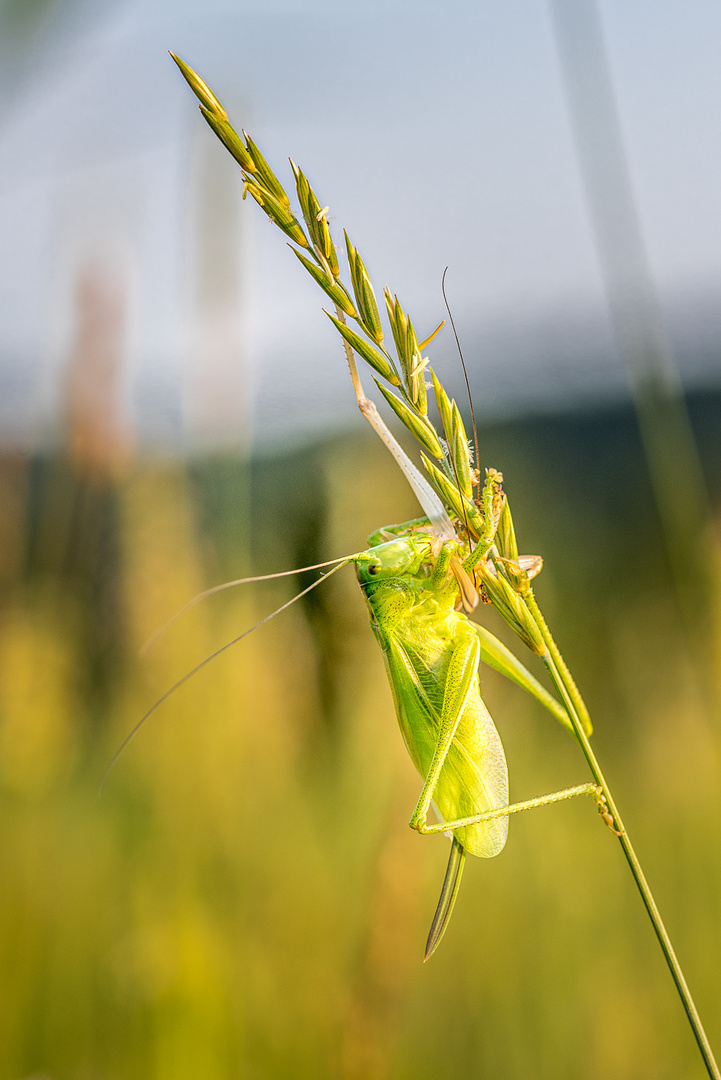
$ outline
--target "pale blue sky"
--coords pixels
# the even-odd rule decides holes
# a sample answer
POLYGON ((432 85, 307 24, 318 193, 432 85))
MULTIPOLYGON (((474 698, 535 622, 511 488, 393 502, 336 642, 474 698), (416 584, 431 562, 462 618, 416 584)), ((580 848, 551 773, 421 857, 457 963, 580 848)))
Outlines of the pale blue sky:
MULTIPOLYGON (((451 3, 337 2, 192 3, 166 0, 96 5, 57 5, 53 19, 4 89, 8 107, 0 131, 0 227, 5 238, 0 259, 0 386, 6 387, 0 421, 5 439, 51 419, 73 330, 71 283, 79 252, 104 243, 132 268, 128 394, 140 423, 151 438, 177 437, 187 395, 189 278, 192 268, 193 163, 200 155, 236 184, 232 161, 217 152, 166 50, 179 51, 212 85, 239 125, 247 127, 285 180, 288 153, 301 164, 330 208, 336 233, 346 226, 363 253, 378 287, 390 283, 424 332, 442 317, 439 280, 447 264, 450 299, 484 393, 481 408, 491 412, 603 398, 624 392, 620 367, 608 350, 599 273, 568 122, 545 0, 495 0, 451 3), (577 348, 554 339, 567 317, 577 348), (552 330, 542 351, 549 368, 541 371, 536 339, 552 330)), ((654 275, 672 318, 691 320, 721 294, 721 7, 708 2, 602 0, 601 8, 635 189, 654 275)), ((238 345, 256 438, 315 432, 353 417, 353 403, 335 341, 310 283, 254 205, 242 205, 236 232, 241 264, 238 345)), ((687 378, 719 382, 714 356, 690 362, 687 378)), ((447 338, 436 355, 451 355, 447 338)))

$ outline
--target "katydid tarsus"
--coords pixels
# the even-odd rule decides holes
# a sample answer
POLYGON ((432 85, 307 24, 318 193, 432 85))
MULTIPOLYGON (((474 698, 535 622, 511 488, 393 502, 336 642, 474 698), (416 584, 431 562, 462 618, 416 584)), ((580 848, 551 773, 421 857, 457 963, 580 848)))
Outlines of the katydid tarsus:
MULTIPOLYGON (((422 354, 436 332, 421 342, 397 298, 386 288, 384 298, 395 354, 386 343, 375 295, 364 262, 346 234, 345 243, 351 288, 344 284, 327 214, 302 171, 291 162, 300 214, 296 217, 285 189, 251 137, 232 128, 227 113, 207 84, 181 59, 171 54, 199 101, 203 117, 240 166, 244 188, 285 235, 294 254, 335 306, 335 315, 327 313, 342 338, 358 407, 393 455, 418 498, 425 517, 373 533, 367 549, 335 561, 331 574, 352 562, 370 611, 372 629, 382 649, 403 739, 424 783, 409 824, 420 833, 448 833, 452 838, 449 863, 426 949, 426 958, 435 950, 448 922, 458 890, 466 852, 488 858, 503 849, 510 814, 587 794, 594 798, 606 824, 618 838, 673 977, 710 1077, 721 1080, 721 1075, 660 914, 590 742, 591 726, 587 709, 536 602, 531 581, 542 565, 539 558, 519 556, 509 505, 498 472, 487 468, 483 485, 468 444, 460 412, 422 354), (538 699, 577 738, 594 781, 509 806, 506 762, 499 737, 481 696, 478 671, 484 661, 538 699), (550 694, 503 643, 467 617, 481 598, 495 607, 525 645, 544 663, 558 696, 550 694), (374 381, 394 414, 421 445, 427 480, 406 455, 363 390, 356 366, 357 355, 372 369, 374 381), (428 392, 432 388, 440 423, 438 431, 428 416, 428 392), (439 822, 427 822, 433 805, 439 822)), ((170 688, 163 701, 212 656, 170 688)))

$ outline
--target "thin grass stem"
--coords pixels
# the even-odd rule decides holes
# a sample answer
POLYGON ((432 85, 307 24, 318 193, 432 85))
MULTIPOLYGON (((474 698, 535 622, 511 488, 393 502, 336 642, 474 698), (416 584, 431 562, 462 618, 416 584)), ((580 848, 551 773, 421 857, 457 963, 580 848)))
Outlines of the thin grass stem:
POLYGON ((603 793, 613 825, 650 919, 669 968, 709 1075, 714 1080, 721 1080, 721 1075, 695 1003, 647 880, 624 825, 607 782, 585 732, 576 701, 580 696, 531 590, 525 600, 538 625, 549 651, 544 660, 551 676, 560 694, 594 779, 603 793))

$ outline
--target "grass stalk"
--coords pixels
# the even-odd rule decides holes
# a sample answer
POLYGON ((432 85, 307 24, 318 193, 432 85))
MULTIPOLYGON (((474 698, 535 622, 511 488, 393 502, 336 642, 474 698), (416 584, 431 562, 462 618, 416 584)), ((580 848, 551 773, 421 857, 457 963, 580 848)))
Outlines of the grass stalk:
MULTIPOLYGON (((711 1079, 721 1080, 721 1075, 692 997, 656 903, 588 738, 592 730, 585 704, 540 611, 528 581, 541 569, 519 556, 508 503, 502 489, 502 474, 488 468, 482 490, 476 450, 472 459, 460 411, 447 394, 422 352, 438 331, 421 342, 410 318, 388 286, 383 292, 396 358, 383 343, 383 329, 372 283, 358 250, 345 235, 351 288, 344 286, 325 210, 302 171, 291 162, 301 212, 296 218, 283 186, 256 145, 243 131, 243 140, 231 126, 224 108, 204 81, 178 56, 173 57, 198 100, 204 117, 241 167, 245 189, 291 242, 291 250, 335 307, 336 317, 327 313, 341 337, 359 409, 394 456, 419 500, 436 541, 464 554, 453 572, 467 612, 472 610, 478 598, 469 574, 479 576, 486 597, 530 650, 543 658, 563 704, 550 709, 559 720, 564 708, 604 802, 599 807, 607 824, 618 837, 668 965, 711 1079), (427 480, 409 459, 362 388, 355 355, 370 366, 373 379, 395 414, 426 452, 421 455, 427 480), (430 375, 441 428, 438 432, 429 418, 426 375, 430 375), (474 500, 473 489, 478 484, 480 495, 474 500), (493 545, 496 554, 486 558, 493 545)), ((496 649, 497 668, 514 680, 523 669, 522 684, 548 707, 542 690, 512 656, 510 662, 496 649)), ((452 863, 438 911, 445 912, 441 934, 450 913, 461 871, 452 863)), ((527 804, 544 806, 548 797, 527 804)))
MULTIPOLYGON (((539 607, 532 590, 525 597, 527 606, 537 623, 548 649, 547 655, 543 658, 553 681, 561 696, 575 733, 595 781, 603 793, 610 817, 609 825, 617 836, 664 955, 709 1075, 714 1080, 721 1080, 721 1075, 695 1003, 652 892, 623 822, 608 784, 582 724, 578 704, 580 695, 539 607)), ((581 701, 583 712, 586 708, 581 701)))

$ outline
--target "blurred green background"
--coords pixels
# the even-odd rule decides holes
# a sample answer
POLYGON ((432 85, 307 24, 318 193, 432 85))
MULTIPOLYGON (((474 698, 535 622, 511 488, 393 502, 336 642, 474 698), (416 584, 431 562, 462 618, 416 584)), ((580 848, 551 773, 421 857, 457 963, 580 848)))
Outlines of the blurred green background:
MULTIPOLYGON (((382 665, 350 568, 208 666, 158 711, 121 758, 99 800, 97 785, 115 747, 152 702, 191 666, 289 597, 306 579, 284 579, 212 597, 179 620, 141 661, 137 651, 155 627, 199 589, 240 574, 273 572, 359 549, 371 528, 413 515, 413 501, 391 459, 372 438, 340 439, 258 461, 212 455, 187 463, 125 459, 113 445, 90 445, 77 427, 62 454, 3 457, 0 488, 3 616, 0 624, 2 831, 0 1075, 4 1077, 197 1079, 240 1077, 689 1077, 702 1075, 700 1060, 617 843, 585 800, 520 816, 512 821, 508 847, 494 862, 471 860, 451 925, 439 953, 424 967, 422 949, 444 870, 448 841, 418 837, 405 825, 420 786, 402 746, 382 665)), ((596 720, 595 742, 713 1038, 721 1039, 719 729, 708 671, 718 672, 719 634, 705 637, 716 664, 702 672, 683 632, 631 412, 622 410, 487 427, 482 433, 483 460, 503 469, 522 549, 545 557, 537 592, 596 720)), ((568 735, 523 695, 485 671, 482 685, 507 749, 514 800, 585 780, 585 764, 568 735)), ((720 395, 694 399, 692 413, 712 491, 721 486, 720 395)), ((718 592, 710 601, 718 628, 718 592)))
MULTIPOLYGON (((445 264, 480 418, 481 464, 502 469, 522 552, 545 558, 535 592, 595 718, 594 743, 671 934, 713 1045, 721 1052, 721 548, 721 439, 717 4, 600 1, 629 159, 611 123, 584 123, 595 106, 564 0, 411 5, 395 0, 341 6, 328 0, 143 0, 0 0, 0 80, 6 105, 0 128, 0 956, 0 1080, 441 1080, 464 1077, 510 1080, 692 1080, 705 1072, 618 844, 584 800, 515 817, 501 858, 469 861, 453 919, 439 952, 424 966, 421 955, 448 857, 446 839, 418 837, 406 825, 421 786, 401 743, 382 663, 351 568, 343 571, 205 668, 161 706, 124 753, 98 799, 98 785, 116 748, 155 700, 196 664, 310 583, 310 574, 219 593, 185 614, 141 657, 149 635, 198 591, 228 579, 296 568, 360 550, 371 530, 416 516, 416 504, 388 453, 359 422, 339 346, 282 241, 241 198, 240 177, 204 127, 165 49, 176 48, 203 73, 279 169, 290 151, 332 204, 334 236, 347 224, 378 286, 391 282, 424 336, 444 317, 438 285, 445 264), (643 306, 650 337, 665 326, 677 354, 710 506, 677 450, 684 429, 673 387, 635 384, 657 486, 655 496, 620 358, 640 365, 628 344, 643 306)), ((574 740, 522 693, 484 669, 481 686, 506 747, 514 801, 587 780, 574 740)), ((432 361, 458 401, 465 401, 450 333, 434 342, 432 361)), ((491 610, 477 616, 513 645, 491 610)))

